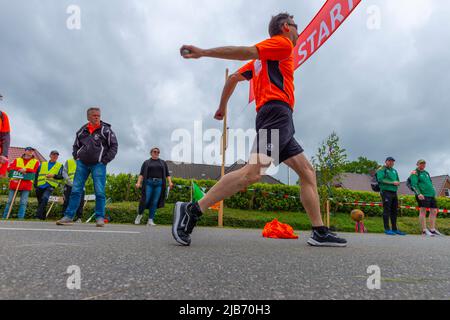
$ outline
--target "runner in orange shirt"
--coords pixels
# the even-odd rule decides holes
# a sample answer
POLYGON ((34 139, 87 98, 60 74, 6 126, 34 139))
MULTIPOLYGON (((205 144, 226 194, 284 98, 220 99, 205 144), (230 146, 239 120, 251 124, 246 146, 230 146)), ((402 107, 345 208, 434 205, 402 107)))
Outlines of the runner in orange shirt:
MULTIPOLYGON (((10 126, 8 117, 6 113, 0 110, 0 177, 4 177, 6 175, 8 166, 8 156, 10 144, 10 126)), ((0 94, 0 101, 3 100, 3 96, 0 94)))
POLYGON ((257 111, 256 126, 257 136, 248 165, 241 169, 225 176, 212 188, 204 198, 197 203, 177 203, 174 210, 174 223, 172 232, 175 240, 179 243, 188 247, 191 243, 191 235, 196 223, 205 211, 214 204, 231 196, 258 181, 272 163, 284 163, 293 169, 300 177, 302 202, 311 220, 313 228, 313 233, 307 244, 312 246, 333 247, 343 247, 347 246, 347 241, 330 232, 328 228, 324 226, 321 215, 315 170, 303 153, 303 149, 295 139, 295 131, 293 119, 293 111, 295 103, 294 90, 294 65, 293 50, 298 39, 298 30, 292 16, 287 13, 282 13, 273 17, 269 25, 270 38, 254 46, 246 47, 223 47, 212 49, 202 49, 189 45, 185 45, 180 49, 182 56, 186 59, 196 59, 207 57, 234 60, 253 60, 228 78, 224 88, 219 108, 215 115, 215 119, 223 120, 226 108, 229 100, 239 82, 253 79, 257 111))

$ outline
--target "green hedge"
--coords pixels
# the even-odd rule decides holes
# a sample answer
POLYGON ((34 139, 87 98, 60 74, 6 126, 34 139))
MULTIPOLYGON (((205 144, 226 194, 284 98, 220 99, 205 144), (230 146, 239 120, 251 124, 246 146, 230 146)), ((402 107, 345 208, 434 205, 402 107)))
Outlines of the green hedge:
MULTIPOLYGON (((261 184, 256 184, 245 190, 243 190, 224 202, 226 207, 235 209, 252 210, 294 212, 303 212, 305 211, 299 198, 299 186, 293 186, 261 184)), ((115 203, 126 202, 138 202, 142 193, 134 187, 137 181, 137 176, 129 174, 107 175, 106 195, 115 203)), ((337 206, 338 203, 352 202, 356 201, 371 202, 381 202, 380 194, 369 192, 359 192, 340 189, 333 189, 333 194, 332 211, 348 213, 357 208, 361 209, 369 216, 382 216, 383 209, 378 207, 337 206)), ((173 181, 175 185, 174 189, 170 191, 168 203, 174 203, 177 201, 189 201, 191 197, 190 180, 179 179, 175 178, 173 181)), ((400 196, 400 205, 417 206, 414 196, 400 196)), ((204 180, 195 182, 206 191, 213 187, 216 181, 204 180)), ((450 199, 444 198, 438 198, 438 204, 439 208, 450 209, 450 199)), ((1 194, 6 195, 8 191, 7 186, 8 181, 4 179, 0 181, 0 188, 1 194)), ((401 210, 400 215, 414 217, 418 215, 417 211, 411 210, 401 210)), ((94 194, 92 181, 90 178, 86 186, 87 194, 94 194)), ((61 195, 61 189, 58 189, 55 195, 61 195)), ((441 214, 440 217, 448 217, 448 214, 441 214)), ((30 196, 34 198, 34 191, 30 196)), ((130 209, 136 211, 136 208, 130 209)))

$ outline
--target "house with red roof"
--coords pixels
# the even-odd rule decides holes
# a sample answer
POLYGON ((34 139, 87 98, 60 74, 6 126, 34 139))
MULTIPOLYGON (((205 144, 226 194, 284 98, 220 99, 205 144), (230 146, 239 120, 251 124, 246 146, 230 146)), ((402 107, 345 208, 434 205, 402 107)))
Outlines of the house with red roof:
MULTIPOLYGON (((25 152, 25 147, 10 147, 9 150, 9 157, 8 157, 11 162, 17 158, 20 158, 25 152)), ((47 161, 47 159, 36 149, 34 152, 35 157, 42 163, 43 162, 47 161)))

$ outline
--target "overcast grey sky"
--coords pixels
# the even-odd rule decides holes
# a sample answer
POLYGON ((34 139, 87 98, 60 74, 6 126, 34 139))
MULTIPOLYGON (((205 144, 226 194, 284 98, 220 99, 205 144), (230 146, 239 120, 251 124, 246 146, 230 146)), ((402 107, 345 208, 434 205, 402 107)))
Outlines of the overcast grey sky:
MULTIPOLYGON (((96 104, 103 108, 103 120, 112 124, 120 142, 119 155, 109 168, 113 172, 136 172, 152 146, 161 146, 163 158, 169 160, 173 146, 171 135, 175 129, 184 128, 193 132, 193 121, 203 121, 204 128, 220 129, 222 124, 212 120, 223 85, 225 68, 237 69, 242 63, 213 60, 185 61, 179 55, 179 47, 184 43, 207 47, 230 45, 251 45, 267 38, 267 24, 272 14, 287 11, 294 15, 302 31, 325 1, 271 0, 250 1, 238 0, 168 0, 164 1, 130 0, 46 0, 0 0, 0 91, 5 97, 0 108, 8 113, 12 124, 12 146, 33 145, 46 155, 52 149, 59 149, 63 160, 70 156, 74 133, 86 122, 85 109, 96 104), (78 5, 81 10, 81 30, 69 30, 66 26, 68 5, 78 5)), ((448 122, 450 111, 449 73, 450 67, 450 2, 439 0, 365 0, 324 46, 296 72, 296 137, 301 141, 309 156, 313 156, 320 142, 333 131, 337 132, 351 160, 363 156, 382 162, 389 155, 397 158, 399 170, 404 181, 418 158, 429 160, 429 171, 434 175, 450 173, 450 144, 448 122), (373 31, 366 26, 371 16, 367 11, 372 5, 381 10, 381 28, 373 31)), ((230 102, 230 128, 251 129, 254 125, 255 111, 253 105, 247 106, 248 84, 242 84, 230 102)), ((287 175, 284 169, 278 176, 285 181, 287 175)))

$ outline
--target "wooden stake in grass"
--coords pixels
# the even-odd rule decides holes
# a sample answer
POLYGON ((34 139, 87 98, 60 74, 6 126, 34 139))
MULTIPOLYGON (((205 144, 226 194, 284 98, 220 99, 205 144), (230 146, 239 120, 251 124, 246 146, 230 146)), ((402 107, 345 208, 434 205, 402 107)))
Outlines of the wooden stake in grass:
POLYGON ((326 211, 327 227, 330 228, 330 200, 327 200, 327 208, 326 208, 327 210, 326 211))
MULTIPOLYGON (((227 113, 227 108, 225 111, 223 123, 223 129, 222 144, 221 149, 222 161, 221 174, 221 178, 223 178, 225 174, 225 173, 226 151, 228 146, 228 140, 227 113)), ((224 225, 223 223, 224 209, 224 201, 221 201, 220 204, 219 214, 218 221, 218 225, 221 229, 224 225)), ((227 82, 229 75, 229 70, 227 67, 225 74, 225 82, 227 82)))
POLYGON ((16 189, 12 200, 8 212, 6 219, 8 220, 10 216, 10 214, 12 210, 15 200, 21 184, 22 180, 23 179, 19 179, 19 182, 16 189))
POLYGON ((52 201, 52 202, 49 209, 46 214, 46 219, 47 219, 49 215, 52 210, 55 203, 55 202, 52 201))

